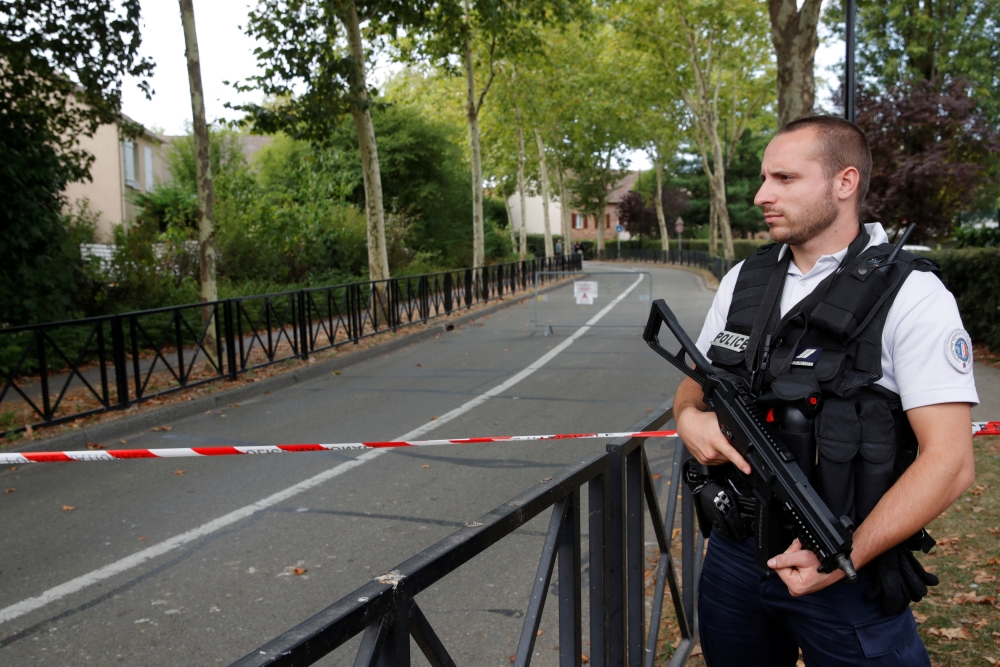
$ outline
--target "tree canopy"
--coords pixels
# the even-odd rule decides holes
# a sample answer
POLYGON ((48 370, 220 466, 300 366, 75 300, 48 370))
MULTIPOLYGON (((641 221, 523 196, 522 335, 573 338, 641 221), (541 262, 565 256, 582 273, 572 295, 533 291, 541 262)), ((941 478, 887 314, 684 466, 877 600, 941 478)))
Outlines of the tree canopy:
MULTIPOLYGON (((89 178, 92 157, 80 147, 79 137, 93 134, 99 125, 120 121, 122 81, 126 75, 141 78, 140 88, 149 93, 149 85, 142 79, 150 74, 154 64, 140 57, 139 0, 23 0, 0 4, 0 131, 0 264, 0 308, 4 325, 68 317, 71 313, 75 266, 79 265, 79 251, 74 248, 63 220, 65 184, 89 178)), ((123 131, 136 129, 123 123, 123 131)))

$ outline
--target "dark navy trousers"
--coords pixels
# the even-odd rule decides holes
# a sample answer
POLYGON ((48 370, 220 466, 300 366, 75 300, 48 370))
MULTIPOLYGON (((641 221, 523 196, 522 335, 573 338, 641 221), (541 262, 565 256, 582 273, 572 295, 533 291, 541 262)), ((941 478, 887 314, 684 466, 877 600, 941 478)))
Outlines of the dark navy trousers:
POLYGON ((702 648, 708 667, 794 667, 800 647, 807 667, 930 667, 929 657, 916 631, 916 624, 909 608, 897 616, 884 617, 877 602, 864 601, 873 575, 863 569, 854 585, 841 581, 814 593, 796 598, 789 594, 783 581, 775 574, 763 575, 755 568, 753 537, 742 543, 731 542, 713 530, 699 583, 698 620, 702 648))

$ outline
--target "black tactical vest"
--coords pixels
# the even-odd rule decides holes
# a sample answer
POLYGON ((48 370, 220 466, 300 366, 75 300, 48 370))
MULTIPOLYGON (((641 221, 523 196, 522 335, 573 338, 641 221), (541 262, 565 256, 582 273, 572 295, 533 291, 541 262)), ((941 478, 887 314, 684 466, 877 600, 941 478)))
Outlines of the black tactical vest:
POLYGON ((882 377, 881 359, 882 333, 887 313, 907 276, 914 270, 940 272, 936 262, 902 251, 891 265, 881 265, 894 247, 887 243, 865 249, 870 237, 862 227, 840 267, 781 318, 779 303, 792 251, 781 252, 781 244, 764 245, 743 263, 736 283, 725 329, 713 342, 708 354, 712 363, 748 380, 763 411, 836 517, 846 515, 859 525, 916 456, 916 440, 897 394, 873 383, 882 377))

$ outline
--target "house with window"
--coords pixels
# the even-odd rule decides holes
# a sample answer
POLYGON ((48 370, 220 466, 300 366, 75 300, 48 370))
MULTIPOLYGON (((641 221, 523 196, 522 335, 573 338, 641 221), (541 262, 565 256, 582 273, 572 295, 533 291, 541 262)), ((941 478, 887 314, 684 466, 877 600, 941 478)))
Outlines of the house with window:
MULTIPOLYGON (((615 239, 615 229, 619 222, 617 209, 624 196, 634 188, 640 172, 625 172, 609 195, 604 214, 598 218, 593 215, 585 215, 578 210, 570 207, 571 240, 596 239, 598 235, 598 225, 604 225, 604 239, 609 240, 615 239)), ((526 222, 528 234, 544 234, 544 210, 542 197, 538 195, 526 196, 526 222)), ((561 235, 561 219, 562 205, 558 198, 552 198, 549 204, 550 226, 553 235, 561 235)), ((520 201, 519 196, 516 192, 508 201, 515 232, 519 231, 521 226, 520 201)))
MULTIPOLYGON (((123 136, 119 123, 111 123, 99 127, 92 137, 80 137, 80 146, 95 157, 91 167, 91 180, 69 183, 64 192, 69 206, 74 207, 82 200, 88 200, 91 210, 99 214, 96 233, 98 242, 111 242, 115 226, 126 225, 135 220, 136 208, 133 200, 136 193, 149 193, 157 184, 168 180, 168 173, 163 157, 165 138, 144 128, 141 134, 134 139, 123 136)), ((123 117, 125 121, 132 122, 128 117, 123 117)))

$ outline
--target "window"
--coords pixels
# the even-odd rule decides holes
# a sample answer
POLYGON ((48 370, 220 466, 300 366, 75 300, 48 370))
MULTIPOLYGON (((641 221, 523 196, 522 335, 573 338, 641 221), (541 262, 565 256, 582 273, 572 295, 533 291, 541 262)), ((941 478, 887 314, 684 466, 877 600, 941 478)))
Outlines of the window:
POLYGON ((134 142, 129 139, 123 140, 123 157, 124 177, 125 185, 132 187, 137 187, 136 176, 136 148, 134 142))
POLYGON ((606 214, 606 229, 609 228, 610 228, 610 221, 611 217, 610 214, 606 214))
POLYGON ((585 226, 585 222, 584 217, 580 214, 574 214, 574 228, 579 229, 583 229, 585 226))
POLYGON ((153 155, 152 148, 147 145, 144 149, 143 158, 144 164, 145 186, 146 191, 148 192, 152 190, 154 186, 153 167, 153 155))

